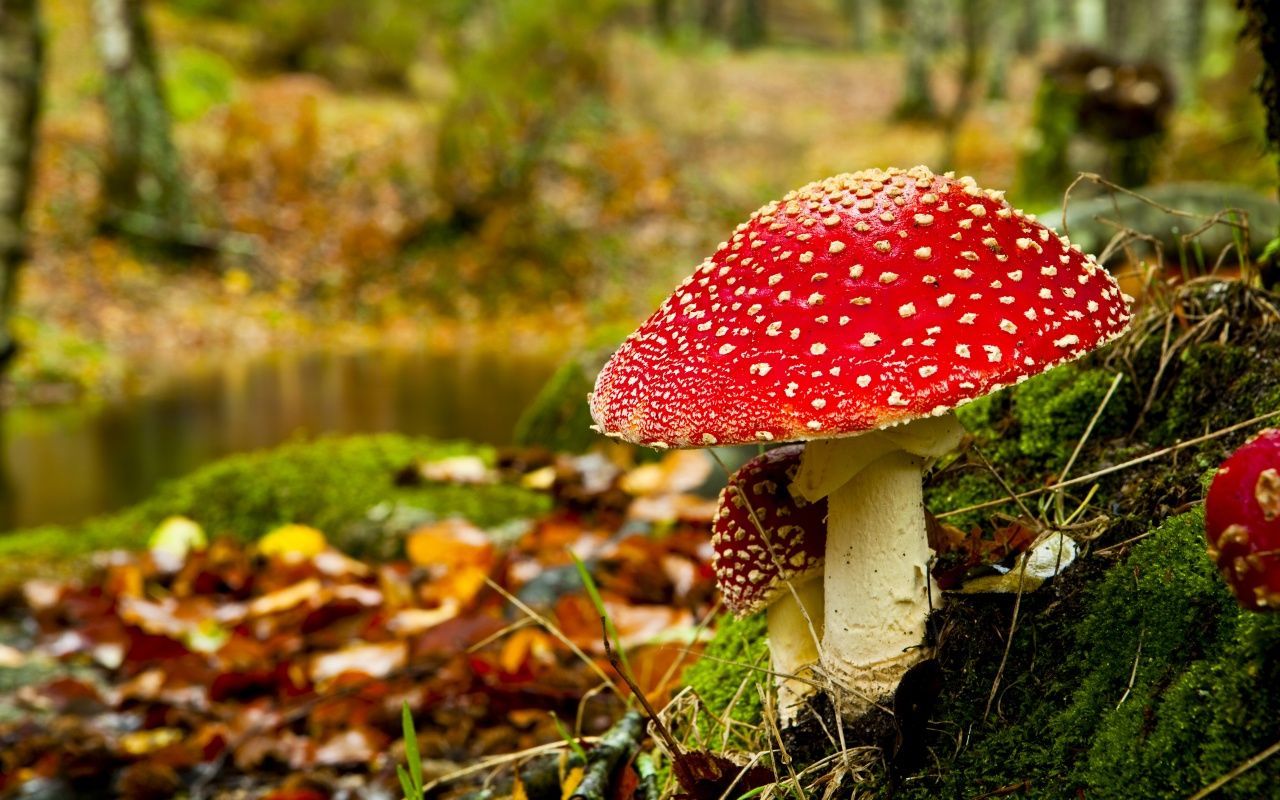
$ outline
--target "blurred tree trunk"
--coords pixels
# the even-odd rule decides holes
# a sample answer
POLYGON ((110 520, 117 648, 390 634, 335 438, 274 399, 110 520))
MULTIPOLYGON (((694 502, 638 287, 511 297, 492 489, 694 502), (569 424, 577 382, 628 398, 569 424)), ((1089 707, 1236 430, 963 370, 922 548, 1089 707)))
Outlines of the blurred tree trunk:
POLYGON ((1073 43, 1085 46, 1104 47, 1107 34, 1107 16, 1106 7, 1108 2, 1115 2, 1115 0, 1070 0, 1070 18, 1068 26, 1068 37, 1073 43))
POLYGON ((957 79, 957 92, 955 100, 944 121, 944 151, 941 161, 943 170, 953 169, 956 165, 959 131, 973 104, 987 56, 988 38, 994 18, 1004 10, 996 0, 958 0, 959 31, 963 46, 961 63, 957 79))
POLYGON ((1107 52, 1112 55, 1126 60, 1132 58, 1134 45, 1133 24, 1137 15, 1136 0, 1107 0, 1105 8, 1105 45, 1107 52))
POLYGON ((758 46, 764 43, 767 38, 767 0, 738 0, 732 26, 732 42, 735 47, 742 48, 749 48, 758 46))
POLYGON ((30 191, 43 58, 41 33, 37 0, 0 0, 0 376, 18 349, 11 327, 16 300, 17 273, 27 255, 27 236, 25 214, 30 191))
POLYGON ((1029 15, 1030 9, 1026 6, 1019 4, 998 7, 987 22, 988 50, 988 62, 986 96, 991 99, 1004 99, 1007 95, 1007 84, 1008 72, 1017 48, 1018 30, 1023 21, 1018 15, 1029 15))
POLYGON ((905 61, 906 69, 903 93, 895 110, 895 116, 901 119, 933 119, 937 117, 937 109, 930 83, 932 60, 938 49, 939 30, 943 11, 938 0, 905 0, 906 24, 905 61))
POLYGON ((1246 13, 1243 35, 1256 41, 1264 62, 1262 73, 1259 77, 1257 89, 1267 116, 1266 134, 1270 147, 1278 156, 1278 167, 1280 167, 1280 8, 1274 0, 1238 0, 1238 7, 1246 13))
POLYGON ((704 36, 710 37, 718 35, 722 29, 724 0, 702 0, 702 4, 699 24, 704 36))
POLYGON ((1021 3, 1011 4, 1002 4, 1001 7, 1005 14, 1018 18, 1016 29, 1016 50, 1019 55, 1031 55, 1038 51, 1041 42, 1049 25, 1050 11, 1046 0, 1025 0, 1021 3))
POLYGON ((144 236, 164 242, 182 241, 182 227, 192 221, 192 210, 187 183, 171 133, 171 120, 162 89, 153 43, 145 20, 143 0, 91 0, 98 50, 105 69, 102 95, 108 123, 108 158, 104 173, 103 227, 109 230, 144 236))
POLYGON ((1202 44, 1206 6, 1205 0, 1165 0, 1160 9, 1162 15, 1159 21, 1160 42, 1157 48, 1160 59, 1173 74, 1179 102, 1190 102, 1196 97, 1198 77, 1202 60, 1202 44))
POLYGON ((876 0, 840 0, 840 7, 850 31, 850 45, 855 52, 864 52, 873 46, 879 38, 878 19, 878 10, 876 0))
POLYGON ((651 7, 654 27, 660 36, 665 39, 670 39, 674 31, 673 14, 673 0, 652 0, 651 7))

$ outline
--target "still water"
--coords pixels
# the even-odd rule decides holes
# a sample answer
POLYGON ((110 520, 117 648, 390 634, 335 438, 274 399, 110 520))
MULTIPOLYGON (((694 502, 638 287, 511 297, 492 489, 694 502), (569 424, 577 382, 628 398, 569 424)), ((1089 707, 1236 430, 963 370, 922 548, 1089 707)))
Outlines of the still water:
POLYGON ((125 506, 146 496, 160 483, 227 454, 272 446, 298 437, 366 432, 391 432, 501 444, 509 443, 516 419, 556 366, 554 357, 500 352, 455 352, 379 351, 359 353, 278 354, 201 368, 174 378, 156 392, 95 408, 36 408, 11 410, 0 417, 0 530, 49 523, 69 523, 125 506))

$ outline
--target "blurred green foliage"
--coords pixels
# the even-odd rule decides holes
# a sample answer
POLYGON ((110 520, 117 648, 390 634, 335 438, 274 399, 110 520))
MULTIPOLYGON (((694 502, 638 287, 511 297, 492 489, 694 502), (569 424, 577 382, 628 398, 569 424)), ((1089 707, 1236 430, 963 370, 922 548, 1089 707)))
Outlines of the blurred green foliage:
POLYGON ((603 437, 593 430, 587 397, 594 388, 596 376, 630 330, 629 326, 610 325, 592 334, 585 345, 577 349, 563 361, 518 419, 514 433, 515 444, 522 446, 544 446, 557 452, 580 453, 604 441, 603 437))
POLYGON ((435 150, 433 186, 440 213, 425 229, 419 241, 448 252, 449 269, 438 274, 452 292, 462 291, 485 300, 499 291, 526 298, 581 298, 597 294, 614 281, 613 263, 624 257, 616 245, 636 216, 653 206, 655 167, 664 164, 658 143, 627 123, 611 96, 615 84, 608 43, 626 0, 546 0, 539 4, 517 0, 494 0, 456 5, 437 44, 453 76, 453 90, 443 108, 435 150))
POLYGON ((355 86, 368 84, 404 87, 412 65, 419 59, 425 34, 432 26, 434 4, 411 0, 363 0, 357 4, 343 0, 270 0, 170 0, 171 5, 184 13, 228 19, 247 24, 257 35, 256 53, 261 67, 272 70, 307 71, 318 73, 340 85, 355 86))
POLYGON ((231 102, 234 92, 235 72, 231 63, 217 53, 199 47, 179 47, 165 53, 165 88, 168 106, 175 119, 179 121, 188 121, 200 118, 213 107, 231 102))
POLYGON ((58 394, 78 398, 115 394, 122 391, 125 378, 125 368, 122 358, 98 342, 80 335, 74 331, 31 316, 21 315, 14 320, 15 335, 24 343, 24 349, 5 378, 18 400, 31 399, 54 388, 58 394))

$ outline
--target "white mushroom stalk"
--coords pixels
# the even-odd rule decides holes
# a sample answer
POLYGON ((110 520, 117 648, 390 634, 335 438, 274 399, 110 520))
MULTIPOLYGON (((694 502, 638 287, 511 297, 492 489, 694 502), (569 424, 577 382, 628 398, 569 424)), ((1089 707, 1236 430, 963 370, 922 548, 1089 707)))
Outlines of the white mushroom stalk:
POLYGON ((777 705, 781 724, 785 728, 795 721, 806 700, 815 693, 818 685, 811 668, 819 662, 820 654, 819 646, 823 635, 824 621, 824 581, 820 574, 790 586, 768 609, 766 615, 770 654, 777 692, 777 705))
POLYGON ((957 447, 965 430, 951 413, 857 436, 809 442, 792 489, 810 501, 828 499, 827 549, 824 582, 825 606, 821 662, 825 673, 847 691, 842 712, 854 716, 892 693, 908 668, 929 655, 925 646, 927 617, 942 599, 928 572, 932 555, 928 542, 922 490, 923 474, 931 460, 957 447))

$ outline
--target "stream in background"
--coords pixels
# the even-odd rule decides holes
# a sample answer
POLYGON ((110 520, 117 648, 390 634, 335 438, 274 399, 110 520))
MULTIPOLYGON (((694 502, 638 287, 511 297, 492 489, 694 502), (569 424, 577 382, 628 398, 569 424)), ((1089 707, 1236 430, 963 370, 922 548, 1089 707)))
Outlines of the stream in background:
POLYGON ((557 365, 553 356, 503 352, 374 351, 357 353, 274 354, 203 368, 174 378, 152 393, 92 407, 13 408, 0 416, 0 531, 41 524, 74 522, 137 502, 162 483, 225 455, 273 446, 296 438, 332 434, 392 432, 441 438, 461 438, 497 445, 509 443, 516 419, 557 365))

